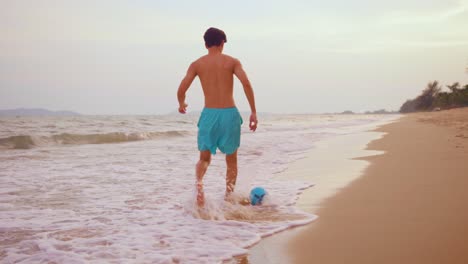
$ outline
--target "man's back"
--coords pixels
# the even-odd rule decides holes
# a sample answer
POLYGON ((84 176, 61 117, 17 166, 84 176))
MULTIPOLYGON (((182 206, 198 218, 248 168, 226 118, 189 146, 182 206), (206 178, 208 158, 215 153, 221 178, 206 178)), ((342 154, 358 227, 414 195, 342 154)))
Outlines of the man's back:
POLYGON ((233 95, 233 76, 236 63, 235 59, 229 56, 222 54, 209 54, 200 58, 194 62, 195 71, 199 77, 203 90, 205 98, 205 107, 212 108, 226 108, 235 106, 233 95))

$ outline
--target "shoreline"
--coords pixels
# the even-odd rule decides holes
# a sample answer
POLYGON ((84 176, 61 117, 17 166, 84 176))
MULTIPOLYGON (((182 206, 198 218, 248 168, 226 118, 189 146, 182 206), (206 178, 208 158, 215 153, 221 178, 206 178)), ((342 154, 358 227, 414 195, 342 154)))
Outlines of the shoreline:
MULTIPOLYGON (((291 163, 288 169, 276 176, 275 180, 299 180, 313 182, 314 186, 305 190, 300 194, 296 203, 296 207, 307 213, 315 214, 320 208, 323 201, 337 194, 341 189, 360 176, 365 168, 369 165, 369 161, 358 160, 354 158, 365 156, 376 155, 382 151, 367 150, 366 147, 371 141, 376 140, 382 137, 385 133, 374 131, 375 128, 395 121, 394 119, 379 122, 360 132, 345 135, 341 135, 317 142, 313 149, 309 150, 304 158, 291 163)), ((278 233, 263 238, 249 249, 249 255, 237 259, 237 263, 249 263, 253 264, 260 263, 291 263, 289 254, 287 248, 290 240, 304 231, 309 225, 313 225, 317 219, 309 224, 288 229, 278 233)))
POLYGON ((307 226, 288 239, 285 251, 289 256, 291 263, 310 263, 316 261, 326 263, 468 263, 468 213, 466 209, 468 205, 468 123, 468 107, 437 112, 429 112, 406 115, 397 122, 382 126, 377 131, 388 133, 382 138, 371 142, 366 149, 384 151, 384 155, 372 155, 358 159, 371 162, 363 174, 335 195, 325 200, 317 212, 319 216, 318 220, 307 226))

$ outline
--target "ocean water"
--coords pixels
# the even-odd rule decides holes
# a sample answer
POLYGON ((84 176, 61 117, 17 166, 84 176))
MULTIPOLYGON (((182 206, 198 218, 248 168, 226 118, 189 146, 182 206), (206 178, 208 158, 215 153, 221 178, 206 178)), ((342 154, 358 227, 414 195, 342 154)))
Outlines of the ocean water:
POLYGON ((275 176, 286 169, 290 163, 303 157, 317 142, 332 137, 361 132, 391 120, 393 116, 365 115, 262 115, 257 132, 251 133, 245 121, 238 158, 239 174, 235 194, 240 199, 247 196, 254 186, 263 186, 268 192, 263 206, 245 206, 224 201, 225 177, 224 154, 215 155, 204 179, 206 200, 206 209, 200 210, 195 206, 194 167, 198 159, 196 140, 198 115, 163 115, 159 116, 88 116, 66 117, 0 117, 0 262, 7 263, 220 263, 247 252, 247 248, 264 237, 294 226, 305 225, 318 217, 301 211, 294 206, 298 196, 306 188, 313 188, 314 183, 294 180, 282 180, 275 176))

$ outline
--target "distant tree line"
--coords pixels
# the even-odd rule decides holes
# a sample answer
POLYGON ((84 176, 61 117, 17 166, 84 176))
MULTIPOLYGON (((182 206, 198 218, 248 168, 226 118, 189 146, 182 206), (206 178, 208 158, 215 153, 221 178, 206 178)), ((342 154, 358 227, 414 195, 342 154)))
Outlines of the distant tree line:
POLYGON ((405 113, 421 111, 427 111, 447 109, 468 106, 468 84, 462 87, 458 82, 446 86, 449 90, 449 92, 442 92, 442 87, 437 80, 429 83, 419 96, 413 99, 407 100, 400 108, 400 113, 405 113))

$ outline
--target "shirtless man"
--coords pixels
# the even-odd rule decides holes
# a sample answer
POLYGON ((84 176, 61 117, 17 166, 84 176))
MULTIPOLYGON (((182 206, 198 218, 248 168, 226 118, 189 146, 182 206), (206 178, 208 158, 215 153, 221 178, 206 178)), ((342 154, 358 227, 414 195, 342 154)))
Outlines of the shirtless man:
POLYGON ((237 77, 243 86, 251 111, 249 126, 253 132, 257 127, 257 121, 254 92, 246 74, 239 60, 222 53, 224 45, 227 40, 224 32, 216 28, 210 28, 204 33, 205 46, 209 53, 190 64, 186 75, 181 82, 177 94, 180 113, 185 114, 187 106, 184 95, 197 75, 199 77, 205 98, 205 107, 202 112, 198 124, 198 148, 200 152, 200 158, 196 166, 197 205, 202 208, 205 203, 202 180, 211 161, 211 154, 216 154, 217 148, 226 155, 226 199, 234 190, 237 177, 237 150, 240 144, 240 135, 242 119, 236 107, 233 96, 233 74, 237 77))

